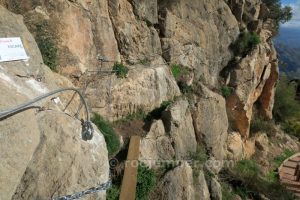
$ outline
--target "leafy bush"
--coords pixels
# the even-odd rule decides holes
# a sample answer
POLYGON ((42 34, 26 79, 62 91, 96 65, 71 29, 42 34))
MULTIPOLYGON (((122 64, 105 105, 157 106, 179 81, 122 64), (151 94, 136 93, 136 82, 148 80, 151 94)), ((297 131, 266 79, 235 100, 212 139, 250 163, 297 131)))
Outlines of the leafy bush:
POLYGON ((276 90, 274 107, 273 111, 274 117, 277 122, 284 122, 295 119, 299 119, 300 110, 300 106, 299 102, 295 99, 296 95, 296 89, 294 85, 289 83, 287 77, 281 77, 278 85, 276 90))
POLYGON ((293 16, 292 10, 293 9, 289 6, 282 7, 280 0, 263 0, 263 4, 264 2, 268 8, 269 8, 270 12, 268 17, 274 20, 275 20, 277 26, 279 27, 280 22, 281 23, 285 23, 292 19, 292 14, 293 16))
POLYGON ((192 158, 194 161, 198 161, 202 164, 204 164, 208 159, 208 154, 207 156, 205 148, 204 146, 199 144, 197 147, 196 152, 192 154, 192 158))
POLYGON ((295 197, 290 193, 277 181, 271 181, 267 178, 263 176, 259 169, 259 167, 254 161, 250 160, 243 160, 238 162, 234 168, 229 171, 229 178, 231 183, 234 188, 235 192, 245 199, 259 199, 260 194, 264 194, 267 198, 277 200, 285 199, 286 200, 291 200, 295 197))
POLYGON ((222 199, 225 200, 233 200, 235 197, 235 195, 232 191, 230 187, 227 183, 223 183, 221 184, 222 186, 222 199))
POLYGON ((122 63, 115 63, 113 67, 113 70, 117 77, 120 78, 126 78, 129 71, 128 67, 124 66, 122 63))
POLYGON ((287 134, 292 135, 298 138, 299 140, 300 138, 300 121, 294 120, 289 120, 283 123, 282 124, 282 128, 287 134))
POLYGON ((107 195, 106 199, 109 200, 118 200, 119 198, 119 196, 120 192, 119 187, 118 187, 114 185, 109 189, 107 191, 107 195))
POLYGON ((144 120, 146 118, 146 114, 142 109, 138 109, 135 113, 128 114, 125 118, 119 120, 115 123, 122 122, 126 122, 134 120, 144 120))
POLYGON ((58 70, 56 68, 58 64, 58 52, 55 34, 51 31, 52 29, 47 21, 43 21, 37 24, 36 25, 36 36, 35 38, 42 55, 44 63, 52 70, 54 71, 58 70))
POLYGON ((171 70, 173 75, 175 79, 178 79, 180 77, 181 71, 181 65, 174 64, 171 66, 171 70))
POLYGON ((179 64, 175 64, 171 65, 171 70, 174 77, 177 82, 181 76, 186 74, 188 73, 188 69, 185 67, 179 64))
POLYGON ((290 150, 286 149, 285 149, 281 155, 277 156, 274 160, 275 163, 277 168, 281 165, 284 161, 285 160, 295 154, 296 153, 290 150))
POLYGON ((236 55, 240 55, 244 56, 246 54, 253 48, 258 45, 261 41, 259 36, 254 32, 246 32, 248 31, 241 33, 238 39, 233 43, 232 48, 234 52, 236 55))
POLYGON ((260 172, 259 167, 255 161, 251 160, 241 160, 236 164, 235 169, 239 174, 240 176, 248 179, 252 179, 256 177, 260 172))
POLYGON ((280 123, 283 130, 288 134, 295 136, 300 139, 300 104, 296 99, 296 86, 291 83, 289 83, 289 80, 285 77, 281 77, 278 85, 276 90, 274 107, 273 112, 275 120, 280 123))
POLYGON ((156 175, 154 171, 155 170, 150 169, 142 163, 140 163, 138 167, 137 185, 136 190, 136 199, 139 200, 147 200, 150 193, 154 190, 156 183, 156 175))
POLYGON ((120 143, 118 135, 115 132, 112 126, 108 121, 104 120, 104 118, 98 114, 95 113, 92 119, 92 121, 99 129, 104 136, 107 146, 109 156, 111 156, 118 151, 120 147, 120 143))
POLYGON ((233 90, 233 88, 226 86, 222 86, 221 89, 222 96, 226 98, 230 96, 232 94, 233 90))

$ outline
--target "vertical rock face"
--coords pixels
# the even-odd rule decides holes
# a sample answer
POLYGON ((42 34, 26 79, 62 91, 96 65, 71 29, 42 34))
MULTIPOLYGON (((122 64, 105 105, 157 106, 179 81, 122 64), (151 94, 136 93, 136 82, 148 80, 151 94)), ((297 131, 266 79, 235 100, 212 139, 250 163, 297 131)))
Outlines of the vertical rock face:
POLYGON ((228 126, 228 120, 226 112, 226 106, 225 99, 220 95, 211 91, 203 85, 200 85, 200 88, 198 92, 200 95, 195 101, 195 108, 193 108, 193 117, 195 130, 197 137, 198 142, 203 141, 207 148, 214 157, 221 160, 224 158, 225 154, 227 136, 228 126))
MULTIPOLYGON (((24 199, 48 199, 67 195, 82 191, 95 186, 108 180, 108 173, 109 168, 107 160, 107 152, 104 137, 99 132, 95 132, 93 140, 89 142, 83 142, 81 138, 81 126, 80 121, 76 121, 71 117, 67 117, 62 113, 49 111, 38 114, 37 118, 39 123, 40 137, 40 141, 24 174, 12 198, 13 200, 24 199)), ((87 196, 86 199, 105 199, 105 191, 93 195, 87 196)))
POLYGON ((141 65, 136 65, 131 67, 127 79, 122 79, 118 78, 113 74, 103 75, 97 76, 88 86, 86 92, 89 103, 95 111, 107 118, 113 120, 119 119, 125 117, 129 114, 138 112, 142 110, 145 112, 149 112, 160 106, 162 102, 180 95, 180 91, 174 78, 167 67, 163 65, 160 65, 146 68, 141 65))
POLYGON ((134 10, 135 15, 139 17, 140 19, 145 20, 146 20, 147 23, 156 24, 158 23, 158 9, 157 0, 133 0, 132 3, 134 10))
POLYGON ((161 55, 161 48, 160 39, 158 33, 151 23, 157 23, 157 13, 153 13, 157 10, 157 4, 152 1, 132 1, 132 5, 128 0, 113 0, 109 1, 111 17, 115 29, 116 37, 119 47, 120 52, 124 57, 124 59, 128 59, 129 62, 135 62, 146 58, 151 60, 153 56, 161 55), (134 16, 136 12, 137 16, 134 16))
POLYGON ((180 99, 176 101, 163 112, 162 121, 160 120, 153 122, 150 130, 146 137, 142 139, 140 147, 140 159, 141 161, 145 160, 145 163, 152 167, 156 161, 160 160, 168 162, 174 159, 180 160, 189 158, 192 153, 196 152, 197 145, 193 123, 189 106, 188 101, 184 99, 180 99), (148 159, 151 162, 147 162, 148 159))
POLYGON ((195 200, 201 199, 202 200, 210 200, 210 194, 206 181, 205 176, 203 170, 199 171, 199 176, 195 179, 194 177, 195 193, 195 200))
POLYGON ((254 104, 259 100, 262 107, 262 112, 266 118, 272 118, 272 110, 274 98, 274 89, 278 76, 278 67, 276 59, 276 54, 273 45, 266 40, 269 39, 269 32, 263 30, 260 35, 262 40, 261 44, 248 55, 240 61, 231 73, 231 77, 230 86, 235 87, 235 92, 227 100, 227 111, 229 119, 234 130, 239 131, 244 138, 247 138, 249 134, 250 122, 252 118, 254 104))
POLYGON ((34 31, 35 25, 41 25, 41 22, 46 23, 53 27, 53 30, 49 30, 49 26, 44 28, 48 30, 40 30, 43 31, 50 31, 50 34, 55 35, 55 47, 58 51, 59 67, 59 71, 66 76, 76 78, 80 77, 82 73, 89 69, 93 69, 97 65, 96 60, 97 54, 116 61, 120 60, 120 57, 111 21, 108 12, 108 2, 99 0, 93 1, 69 1, 65 0, 61 1, 39 1, 30 0, 26 1, 13 1, 15 2, 7 1, 8 7, 13 11, 21 13, 25 16, 25 21, 28 26, 33 28, 30 30, 35 32, 33 34, 39 34, 34 31), (32 24, 37 18, 39 18, 37 24, 32 24))
POLYGON ((213 85, 217 85, 218 76, 223 67, 225 67, 232 56, 229 50, 230 45, 237 37, 239 33, 237 21, 224 1, 220 0, 207 1, 179 0, 172 1, 170 0, 159 1, 161 38, 162 43, 163 57, 168 61, 172 63, 178 63, 189 67, 195 69, 198 80, 199 76, 204 76, 208 84, 213 85))
MULTIPOLYGON (((89 142, 83 141, 81 137, 81 121, 73 117, 79 107, 79 100, 75 97, 66 110, 64 109, 73 96, 69 93, 54 96, 59 98, 56 103, 49 99, 33 105, 44 109, 28 109, 4 119, 0 119, 0 156, 1 160, 0 165, 0 199, 50 199, 62 195, 71 194, 91 187, 108 180, 109 171, 106 145, 102 134, 95 128, 95 135, 93 140, 89 142)), ((42 95, 55 89, 66 87, 75 87, 67 79, 50 71, 50 69, 43 64, 41 55, 37 46, 32 36, 28 31, 21 17, 11 13, 0 5, 0 37, 6 37, 17 36, 21 37, 25 50, 30 58, 28 61, 19 61, 0 63, 0 110, 6 110, 36 97, 42 95)), ((91 198, 105 199, 105 191, 91 198)))
POLYGON ((175 157, 175 153, 174 148, 172 145, 172 141, 168 135, 166 134, 165 129, 163 122, 160 119, 159 121, 155 121, 152 125, 150 130, 146 137, 141 140, 140 149, 140 158, 139 156, 140 161, 146 164, 150 167, 154 167, 156 161, 161 160, 171 160, 175 157))
POLYGON ((270 75, 265 84, 261 95, 259 99, 259 106, 260 104, 259 110, 262 116, 267 119, 271 119, 273 118, 272 109, 273 111, 275 92, 275 88, 279 78, 279 74, 278 61, 276 53, 276 51, 274 48, 274 46, 273 45, 271 50, 273 54, 271 58, 272 59, 270 63, 271 65, 271 70, 270 75))
POLYGON ((178 159, 182 159, 186 158, 192 153, 196 151, 197 146, 195 133, 193 125, 193 121, 189 107, 188 101, 184 100, 177 101, 171 106, 163 113, 163 119, 167 133, 169 134, 173 141, 176 157, 178 159))
MULTIPOLYGON (((257 105, 262 116, 267 119, 271 119, 275 88, 278 77, 278 64, 276 52, 270 39, 275 30, 271 20, 266 20, 268 9, 258 0, 158 0, 80 0, 38 1, 34 0, 18 1, 0 0, 0 4, 4 5, 15 12, 23 15, 26 25, 37 39, 38 34, 37 27, 48 25, 42 30, 55 37, 54 46, 58 51, 58 72, 73 80, 73 84, 65 78, 51 72, 43 63, 42 57, 33 38, 24 25, 22 19, 0 7, 0 37, 17 36, 21 37, 30 59, 25 62, 3 63, 0 67, 0 109, 6 108, 57 88, 76 85, 83 90, 92 110, 113 121, 141 111, 147 113, 160 106, 163 101, 171 101, 182 94, 170 69, 170 65, 179 64, 187 67, 189 72, 180 76, 189 80, 181 81, 192 88, 194 94, 186 94, 190 99, 178 98, 163 112, 162 119, 154 121, 148 134, 141 142, 140 160, 158 160, 187 159, 196 151, 197 142, 204 143, 212 161, 225 159, 226 153, 230 159, 250 158, 255 152, 256 145, 264 149, 264 137, 259 140, 248 138, 253 107, 257 105), (242 58, 235 57, 229 47, 237 38, 242 28, 259 33, 262 42, 242 58), (234 88, 234 92, 225 100, 219 93, 219 88, 223 83, 219 73, 228 70, 227 86, 234 88), (121 62, 130 69, 127 78, 118 78, 111 70, 114 62, 121 62), (100 63, 96 61, 97 54, 106 61, 100 63), (236 66, 229 66, 233 59, 238 62, 236 66), (102 70, 96 74, 90 71, 102 70)), ((71 117, 76 113, 78 99, 66 111, 70 116, 65 115, 62 110, 72 95, 60 95, 60 103, 42 103, 45 107, 53 110, 35 112, 29 110, 19 115, 0 121, 0 146, 0 158, 6 158, 0 164, 0 182, 8 183, 0 186, 0 199, 49 199, 53 197, 68 194, 94 186, 99 182, 104 182, 108 179, 107 151, 100 131, 92 142, 85 142, 80 139, 81 122, 71 117)), ((210 194, 203 174, 193 178, 193 171, 188 164, 183 163, 165 174, 159 185, 161 190, 157 192, 156 199, 211 199, 222 199, 220 185, 215 178, 210 184, 210 194)), ((91 196, 90 199, 105 199, 105 193, 99 193, 99 196, 91 196)), ((214 169, 217 175, 221 167, 214 169)))
POLYGON ((228 148, 228 154, 229 152, 228 158, 234 160, 241 160, 244 156, 244 145, 241 136, 238 132, 234 132, 228 135, 228 142, 227 140, 228 148))

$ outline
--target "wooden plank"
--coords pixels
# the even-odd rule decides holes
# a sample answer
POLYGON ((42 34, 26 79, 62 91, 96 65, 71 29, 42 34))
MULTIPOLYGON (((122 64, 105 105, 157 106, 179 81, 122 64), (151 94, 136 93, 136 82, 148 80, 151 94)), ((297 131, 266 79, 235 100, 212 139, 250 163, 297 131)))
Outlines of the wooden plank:
POLYGON ((286 174, 282 173, 281 175, 280 173, 280 178, 283 179, 285 179, 293 181, 297 181, 297 177, 289 174, 286 174))
POLYGON ((292 168, 283 167, 280 172, 280 173, 284 173, 292 175, 295 175, 296 170, 292 168))
POLYGON ((281 181, 283 185, 290 187, 294 187, 298 188, 299 187, 300 189, 300 182, 291 181, 283 179, 281 181))
POLYGON ((139 154, 140 138, 139 136, 132 136, 130 142, 125 168, 121 189, 120 196, 119 200, 135 200, 136 193, 137 175, 139 154))
POLYGON ((296 168, 298 164, 297 162, 288 161, 284 163, 283 166, 285 167, 296 168))
POLYGON ((295 156, 297 157, 290 158, 289 161, 296 162, 300 162, 300 156, 295 156))

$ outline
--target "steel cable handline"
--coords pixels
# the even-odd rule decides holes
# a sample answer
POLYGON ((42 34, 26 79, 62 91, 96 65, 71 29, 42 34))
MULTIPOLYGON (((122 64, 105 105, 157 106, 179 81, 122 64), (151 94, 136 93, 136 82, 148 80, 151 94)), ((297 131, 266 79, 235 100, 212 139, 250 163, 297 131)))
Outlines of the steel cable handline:
POLYGON ((83 104, 85 108, 86 112, 86 121, 82 121, 82 138, 85 140, 91 140, 93 137, 94 130, 92 124, 90 120, 90 114, 88 110, 88 106, 83 96, 79 90, 75 88, 61 88, 63 89, 58 89, 43 95, 35 98, 29 101, 19 105, 15 107, 4 111, 0 111, 0 120, 13 114, 23 111, 27 108, 29 108, 35 103, 53 95, 59 93, 66 91, 75 91, 80 97, 81 101, 83 104))

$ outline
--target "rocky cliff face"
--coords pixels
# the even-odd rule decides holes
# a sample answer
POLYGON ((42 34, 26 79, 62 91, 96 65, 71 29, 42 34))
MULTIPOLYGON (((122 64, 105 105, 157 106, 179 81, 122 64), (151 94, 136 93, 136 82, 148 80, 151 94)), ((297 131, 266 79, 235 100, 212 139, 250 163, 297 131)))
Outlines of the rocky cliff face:
MULTIPOLYGON (((71 92, 57 96, 57 101, 43 101, 36 105, 39 109, 29 109, 5 119, 1 119, 0 124, 0 156, 1 160, 0 167, 0 199, 48 199, 78 192, 97 185, 98 183, 107 181, 109 171, 106 145, 102 134, 96 129, 94 140, 87 142, 83 141, 81 137, 81 124, 80 120, 73 117, 77 110, 80 102, 77 96, 70 104, 66 111, 65 107, 72 97, 71 92)), ((22 38, 24 46, 30 58, 26 61, 7 62, 0 64, 0 86, 1 90, 0 109, 5 110, 53 90, 66 87, 74 87, 72 83, 65 78, 51 71, 48 67, 44 65, 41 55, 34 39, 27 29, 23 22, 23 18, 11 13, 0 6, 0 22, 1 26, 0 37, 9 37, 18 36, 22 38)), ((105 199, 105 191, 90 198, 92 199, 98 198, 105 199)))
MULTIPOLYGON (((264 118, 271 119, 274 100, 274 93, 278 75, 277 55, 272 43, 272 24, 265 18, 267 10, 260 0, 207 0, 203 1, 181 0, 140 1, 134 0, 98 0, 94 1, 84 0, 36 1, 32 0, 20 1, 6 1, 0 2, 8 9, 24 16, 24 22, 36 39, 42 31, 48 31, 53 37, 54 47, 57 51, 57 71, 66 78, 51 72, 42 64, 42 59, 33 39, 24 26, 22 19, 1 8, 1 37, 21 35, 25 46, 31 58, 27 63, 1 64, 0 73, 1 94, 6 94, 0 100, 1 109, 14 105, 42 92, 59 87, 75 85, 83 90, 92 110, 113 121, 141 111, 147 113, 158 107, 165 101, 172 101, 171 105, 164 111, 161 118, 153 121, 146 136, 141 143, 141 159, 186 159, 196 151, 198 145, 203 144, 211 160, 233 159, 238 160, 255 154, 255 138, 250 138, 249 131, 254 108, 258 107, 259 112, 264 118), (237 39, 241 31, 246 29, 256 32, 262 41, 244 56, 236 56, 230 47, 237 39), (171 64, 184 65, 189 71, 189 92, 177 83, 170 69, 171 64), (109 73, 114 62, 121 62, 128 66, 129 72, 126 78, 120 79, 113 73, 109 73), (222 86, 233 88, 232 92, 226 99, 219 93, 222 86), (8 27, 13 19, 19 26, 8 27), (43 78, 41 83, 34 81, 39 75, 43 78), (102 59, 101 63, 96 60, 97 54, 102 59)), ((4 180, 10 183, 0 190, 5 191, 5 198, 36 198, 67 193, 82 187, 86 187, 107 178, 107 157, 103 138, 100 133, 94 142, 84 143, 78 137, 79 122, 61 113, 58 105, 51 106, 52 111, 42 111, 37 114, 31 110, 7 120, 0 121, 1 129, 7 134, 1 142, 4 149, 9 149, 6 157, 15 153, 18 157, 4 163, 2 170, 11 172, 8 166, 15 166, 17 173, 11 178, 4 176, 4 180), (15 141, 17 137, 24 137, 23 142, 11 142, 11 148, 6 148, 6 141, 11 137, 10 141, 15 141), (75 126, 65 127, 55 122, 55 117, 75 126), (38 178, 47 165, 52 166, 42 179, 38 178), (72 149, 58 149, 54 147, 72 145, 72 149), (93 167, 100 160, 104 163, 101 167, 93 167), (80 163, 88 163, 83 171, 80 163), (43 184, 50 179, 46 190, 43 184), (59 137, 62 143, 53 142, 59 137), (60 171, 54 175, 49 175, 55 170, 60 171), (58 177, 70 177, 66 180, 62 180, 58 177), (15 123, 24 129, 15 128, 15 123), (64 159, 64 165, 58 164, 64 159), (24 148, 28 149, 24 156, 24 148), (55 158, 49 156, 58 154, 55 158), (42 171, 33 171, 37 168, 42 171)), ((202 170, 194 170, 187 163, 176 167, 166 174, 159 183, 160 189, 157 194, 159 199, 193 199, 200 195, 201 199, 220 199, 220 185, 216 178, 206 183, 202 170), (200 171, 200 176, 193 176, 193 171, 200 171)), ((209 169, 217 174, 220 168, 209 169)), ((60 97, 63 101, 70 96, 60 97)))

